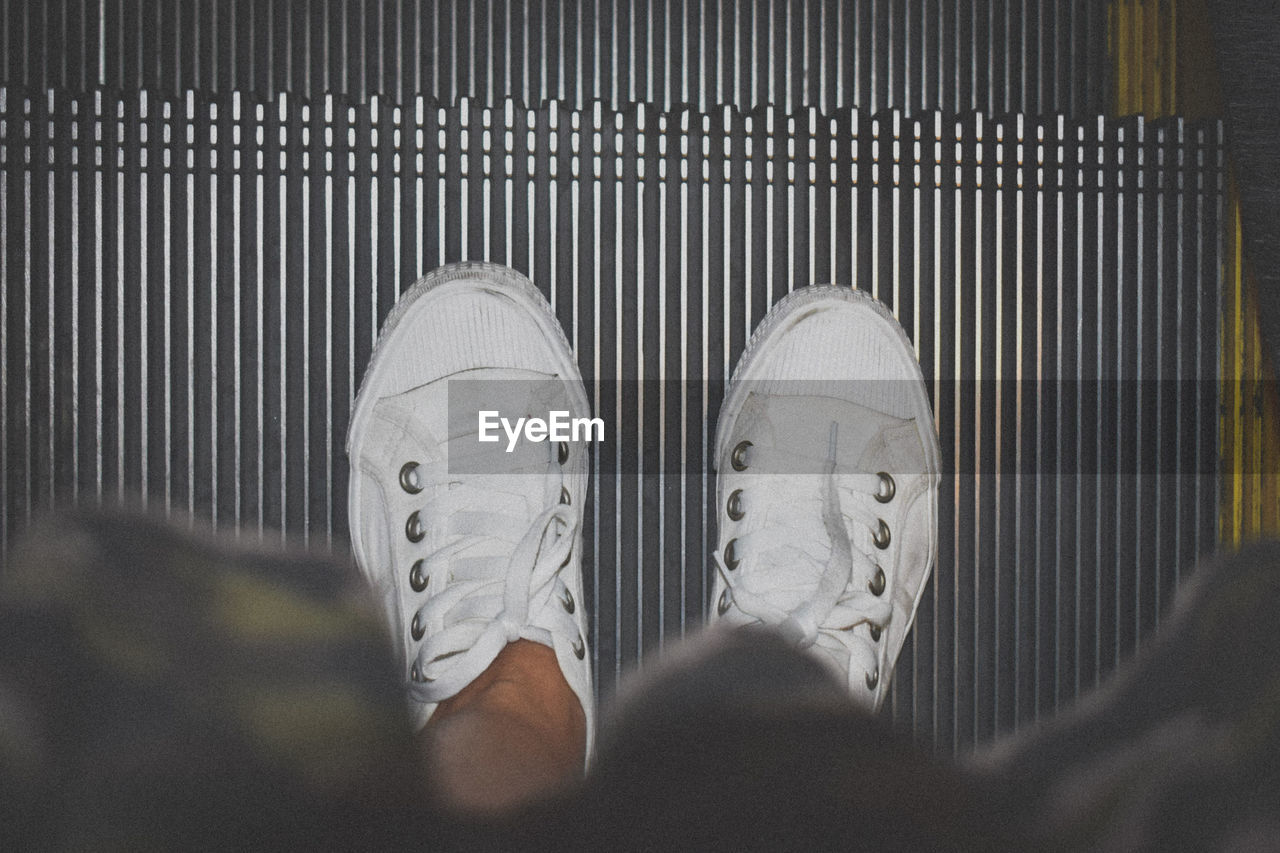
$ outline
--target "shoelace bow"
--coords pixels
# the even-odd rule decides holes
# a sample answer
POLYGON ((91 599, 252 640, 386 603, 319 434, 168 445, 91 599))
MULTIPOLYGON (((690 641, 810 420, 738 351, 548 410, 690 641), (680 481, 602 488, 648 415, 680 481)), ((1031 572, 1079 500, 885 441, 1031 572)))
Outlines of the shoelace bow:
MULTIPOLYGON (((878 566, 870 554, 870 536, 855 549, 844 520, 845 513, 859 526, 866 525, 869 532, 879 521, 879 517, 861 501, 842 509, 836 467, 837 424, 832 422, 822 487, 822 520, 830 545, 830 553, 812 593, 798 605, 789 610, 772 603, 767 596, 749 591, 738 579, 738 573, 727 571, 720 551, 714 555, 737 610, 763 623, 776 626, 784 636, 802 649, 815 645, 848 653, 848 676, 852 684, 859 672, 879 672, 876 648, 854 636, 849 629, 864 621, 885 628, 893 612, 886 593, 878 597, 866 589, 849 589, 856 562, 869 576, 878 566)), ((879 481, 876 475, 844 475, 851 485, 853 493, 871 500, 879 481)), ((752 453, 768 452, 766 448, 752 447, 752 453)), ((759 530, 750 535, 768 535, 768 531, 759 530)), ((757 578, 764 573, 755 569, 757 578)))
MULTIPOLYGON (((453 581, 427 600, 415 615, 425 629, 409 688, 411 695, 421 702, 436 703, 452 697, 484 671, 507 644, 522 638, 550 644, 550 631, 531 625, 528 618, 545 606, 556 592, 559 570, 567 563, 577 532, 576 514, 565 504, 555 504, 536 516, 509 556, 504 573, 487 579, 453 581)), ((450 561, 462 551, 489 538, 483 531, 496 522, 495 513, 474 513, 455 519, 454 530, 461 534, 424 557, 424 574, 433 579, 447 572, 450 561)), ((554 618, 573 620, 557 606, 554 618)), ((567 629, 576 632, 576 624, 567 629)))

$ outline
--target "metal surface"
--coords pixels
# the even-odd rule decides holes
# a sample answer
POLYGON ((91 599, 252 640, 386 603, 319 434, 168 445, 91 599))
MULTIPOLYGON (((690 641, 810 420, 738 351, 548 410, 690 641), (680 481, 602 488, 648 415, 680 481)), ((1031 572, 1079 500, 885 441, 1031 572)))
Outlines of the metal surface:
POLYGON ((616 107, 641 101, 666 111, 687 103, 702 111, 724 104, 745 110, 771 104, 788 114, 811 106, 829 113, 839 108, 1006 112, 1086 116, 1107 113, 1111 92, 1106 3, 1096 0, 877 0, 856 3, 837 0, 532 0, 526 3, 412 0, 285 2, 262 0, 67 0, 37 3, 3 0, 5 60, 0 78, 33 89, 135 91, 180 97, 185 90, 224 95, 236 90, 268 101, 281 91, 310 100, 337 93, 359 102, 378 94, 404 104, 418 94, 450 105, 463 96, 496 105, 507 95, 534 106, 549 98, 579 109, 598 99, 616 107))
POLYGON ((1280 315, 1280 254, 1274 252, 1270 235, 1278 229, 1265 223, 1280 218, 1264 199, 1280 195, 1265 189, 1280 151, 1275 92, 1280 91, 1280 39, 1277 12, 1249 4, 1195 0, 1112 0, 1108 6, 1108 46, 1113 66, 1113 115, 1143 115, 1148 121, 1179 114, 1185 118, 1225 117, 1231 164, 1223 217, 1223 263, 1222 390, 1220 441, 1223 475, 1220 496, 1220 541, 1230 548, 1257 537, 1280 535, 1280 406, 1274 377, 1280 324, 1266 318, 1280 315), (1255 198, 1254 241, 1246 254, 1248 206, 1242 211, 1241 198, 1255 198))
POLYGON ((416 275, 443 262, 480 257, 514 265, 547 294, 576 349, 590 396, 628 459, 595 460, 586 524, 586 599, 600 692, 611 694, 621 671, 702 622, 714 533, 714 482, 705 470, 723 383, 753 326, 785 292, 817 280, 855 284, 890 304, 916 345, 934 402, 946 468, 941 500, 940 559, 894 678, 886 712, 941 749, 965 749, 1063 706, 1113 668, 1155 627, 1182 572, 1216 541, 1223 166, 1219 124, 885 112, 627 108, 497 105, 292 98, 47 92, 0 90, 0 233, 4 233, 0 341, 3 540, 44 505, 127 495, 228 528, 345 547, 347 464, 342 451, 351 399, 383 316, 416 275))

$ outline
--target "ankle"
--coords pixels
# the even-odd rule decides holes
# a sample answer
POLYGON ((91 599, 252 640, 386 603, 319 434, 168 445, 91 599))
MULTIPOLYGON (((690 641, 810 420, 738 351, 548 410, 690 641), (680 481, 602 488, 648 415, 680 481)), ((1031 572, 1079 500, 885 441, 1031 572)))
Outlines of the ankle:
POLYGON ((523 639, 506 647, 481 676, 452 698, 441 703, 422 734, 432 780, 443 803, 459 810, 478 812, 499 811, 548 794, 580 777, 585 763, 586 719, 580 703, 562 674, 552 649, 523 639))

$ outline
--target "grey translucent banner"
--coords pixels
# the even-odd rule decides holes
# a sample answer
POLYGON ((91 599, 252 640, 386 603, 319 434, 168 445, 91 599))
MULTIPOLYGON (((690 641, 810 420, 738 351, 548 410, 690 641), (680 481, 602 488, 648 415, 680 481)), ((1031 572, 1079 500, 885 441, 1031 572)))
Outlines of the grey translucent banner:
MULTIPOLYGON (((1230 396, 1217 380, 966 380, 919 383, 878 380, 740 382, 732 391, 743 414, 719 452, 726 457, 741 440, 780 451, 767 454, 771 467, 752 470, 761 474, 815 474, 824 472, 833 452, 841 471, 878 467, 875 445, 887 435, 918 436, 921 460, 928 459, 926 432, 936 434, 942 474, 1101 475, 1208 475, 1219 471, 1219 448, 1215 417, 1186 418, 1187 411, 1210 408, 1230 396), (922 394, 932 422, 915 428, 922 394)), ((449 471, 460 474, 526 470, 531 459, 554 457, 551 444, 583 445, 591 455, 593 470, 601 474, 698 474, 716 469, 716 426, 729 384, 721 382, 587 380, 584 384, 587 404, 575 403, 565 385, 555 378, 544 381, 458 379, 449 381, 449 471)), ((1243 389, 1245 400, 1275 391, 1254 383, 1243 389)), ((1253 469, 1269 463, 1245 458, 1242 473, 1264 473, 1253 469)), ((898 466, 925 465, 899 459, 898 466)))

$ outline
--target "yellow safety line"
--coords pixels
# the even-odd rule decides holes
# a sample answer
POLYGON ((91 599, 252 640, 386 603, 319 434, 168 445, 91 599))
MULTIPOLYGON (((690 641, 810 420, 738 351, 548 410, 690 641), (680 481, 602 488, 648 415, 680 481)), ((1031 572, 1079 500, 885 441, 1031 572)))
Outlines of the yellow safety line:
MULTIPOLYGON (((1246 264, 1242 247, 1239 200, 1233 176, 1229 178, 1225 206, 1222 272, 1224 285, 1221 336, 1220 468, 1222 477, 1219 505, 1219 532, 1222 545, 1235 546, 1250 538, 1280 534, 1280 409, 1269 358, 1264 350, 1256 315, 1256 283, 1246 264)), ((1140 114, 1150 120, 1179 113, 1178 0, 1113 0, 1108 7, 1108 45, 1113 64, 1112 113, 1117 116, 1140 114)), ((1208 20, 1202 0, 1181 0, 1191 19, 1208 20)), ((1198 71, 1184 81, 1188 86, 1209 85, 1209 81, 1197 80, 1198 71)), ((1218 116, 1222 114, 1221 103, 1215 104, 1218 116)))

